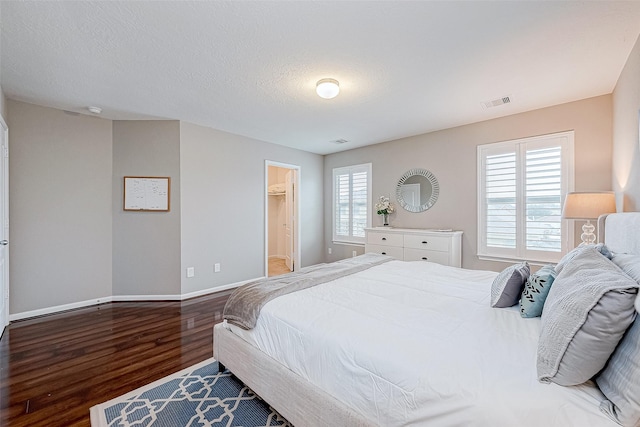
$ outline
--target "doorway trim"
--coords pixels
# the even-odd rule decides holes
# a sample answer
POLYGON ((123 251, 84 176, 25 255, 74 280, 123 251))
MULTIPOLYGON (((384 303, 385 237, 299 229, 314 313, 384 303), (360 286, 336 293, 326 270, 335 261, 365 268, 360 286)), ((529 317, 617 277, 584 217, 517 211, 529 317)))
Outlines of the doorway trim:
POLYGON ((301 228, 300 200, 301 166, 268 160, 265 160, 264 211, 264 216, 265 220, 264 225, 265 229, 264 248, 264 276, 268 277, 269 240, 269 200, 268 196, 269 176, 269 166, 279 167, 296 171, 294 183, 294 202, 296 215, 294 227, 294 248, 296 248, 294 255, 294 271, 298 270, 301 266, 301 251, 300 244, 301 228))
POLYGON ((3 186, 0 190, 0 197, 3 199, 0 205, 3 210, 0 214, 0 227, 2 227, 2 233, 0 233, 0 238, 6 240, 2 248, 4 260, 4 267, 0 271, 3 276, 1 279, 3 284, 0 287, 0 295, 2 307, 2 311, 0 321, 0 337, 9 323, 10 300, 9 297, 10 288, 9 277, 9 249, 8 242, 10 238, 9 233, 9 142, 8 127, 2 115, 0 113, 0 131, 2 135, 0 142, 0 160, 3 164, 1 169, 3 186))

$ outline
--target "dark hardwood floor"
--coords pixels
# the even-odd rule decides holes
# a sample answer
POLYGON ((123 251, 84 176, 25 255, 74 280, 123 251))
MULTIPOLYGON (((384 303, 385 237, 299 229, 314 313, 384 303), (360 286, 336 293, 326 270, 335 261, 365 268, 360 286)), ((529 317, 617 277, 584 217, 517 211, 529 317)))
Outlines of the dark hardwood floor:
POLYGON ((181 302, 122 302, 110 303, 12 323, 6 329, 0 341, 0 426, 90 426, 89 408, 213 356, 213 325, 222 321, 222 311, 230 290, 181 302))

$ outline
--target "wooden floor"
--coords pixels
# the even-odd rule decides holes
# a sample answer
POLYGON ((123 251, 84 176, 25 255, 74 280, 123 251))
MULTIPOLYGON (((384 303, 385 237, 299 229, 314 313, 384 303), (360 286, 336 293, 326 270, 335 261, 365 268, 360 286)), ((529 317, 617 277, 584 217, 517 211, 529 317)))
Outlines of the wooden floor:
POLYGON ((268 263, 268 276, 270 277, 290 273, 291 271, 286 265, 285 260, 280 258, 269 258, 268 263))
POLYGON ((111 303, 13 323, 7 327, 0 341, 0 426, 90 426, 89 408, 213 356, 213 325, 222 321, 222 310, 231 291, 178 302, 111 303))

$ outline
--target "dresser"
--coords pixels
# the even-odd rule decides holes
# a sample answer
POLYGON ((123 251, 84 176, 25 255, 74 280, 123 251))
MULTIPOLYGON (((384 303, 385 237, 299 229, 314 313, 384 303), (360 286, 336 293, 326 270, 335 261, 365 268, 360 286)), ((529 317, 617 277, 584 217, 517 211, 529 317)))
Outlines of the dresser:
POLYGON ((423 260, 456 267, 461 267, 461 243, 462 231, 440 231, 425 229, 409 229, 382 227, 366 228, 365 253, 373 252, 390 256, 399 260, 410 261, 423 260))

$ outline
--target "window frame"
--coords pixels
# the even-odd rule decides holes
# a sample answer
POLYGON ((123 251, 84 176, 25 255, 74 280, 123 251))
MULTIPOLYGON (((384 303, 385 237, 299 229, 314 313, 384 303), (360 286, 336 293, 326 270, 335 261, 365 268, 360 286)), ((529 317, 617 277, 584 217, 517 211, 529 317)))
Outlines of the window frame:
POLYGON ((561 248, 559 252, 526 249, 526 193, 524 189, 526 185, 525 168, 527 151, 560 146, 561 150, 561 205, 567 193, 574 190, 574 175, 575 171, 574 162, 574 130, 556 133, 480 145, 477 146, 477 255, 479 259, 498 261, 520 261, 524 260, 543 263, 555 263, 574 246, 574 231, 567 220, 561 219, 560 223, 561 231, 561 248), (487 218, 485 190, 486 175, 485 164, 487 156, 515 152, 516 160, 516 248, 496 248, 487 246, 487 218))
POLYGON ((353 174, 364 171, 367 175, 367 194, 366 221, 365 228, 371 227, 372 191, 372 163, 366 163, 362 164, 333 168, 332 173, 332 237, 333 243, 353 244, 364 245, 365 241, 365 236, 353 236, 353 211, 351 202, 353 193, 352 182, 353 174), (336 195, 336 180, 337 176, 346 174, 347 172, 350 176, 349 193, 349 236, 336 235, 337 204, 336 195))

